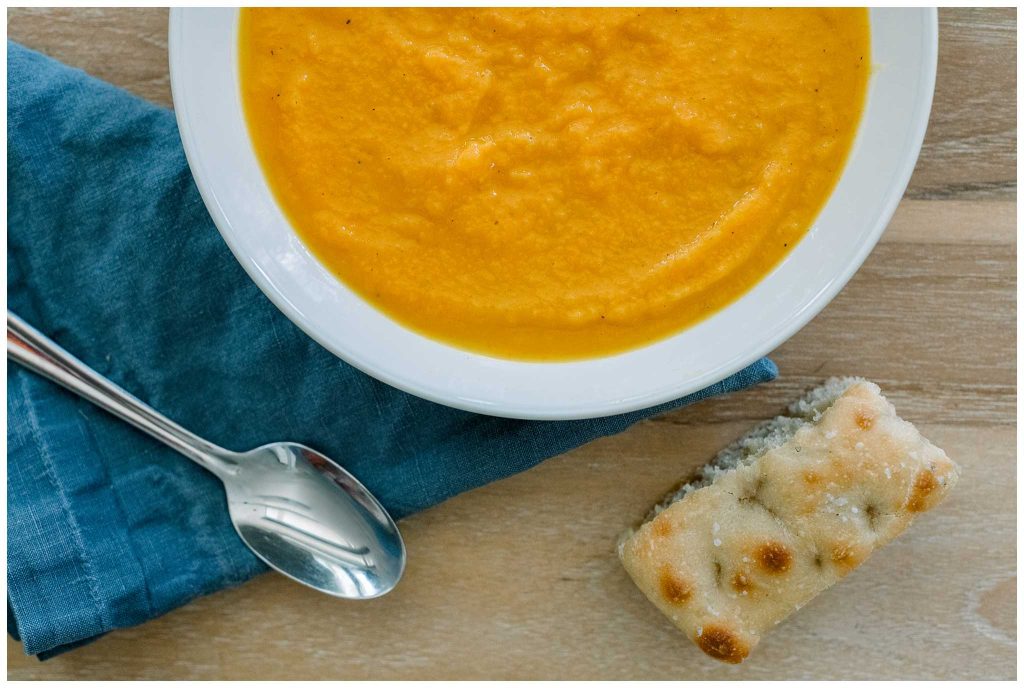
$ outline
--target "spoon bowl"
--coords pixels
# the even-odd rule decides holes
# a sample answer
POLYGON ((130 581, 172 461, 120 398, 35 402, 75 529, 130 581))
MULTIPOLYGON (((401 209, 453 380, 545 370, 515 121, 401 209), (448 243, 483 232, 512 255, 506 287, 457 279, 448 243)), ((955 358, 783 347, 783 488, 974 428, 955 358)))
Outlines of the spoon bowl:
POLYGON ((378 597, 393 589, 403 573, 406 556, 404 543, 394 522, 370 492, 349 473, 321 453, 299 444, 282 442, 267 445, 235 456, 232 479, 225 481, 230 515, 237 533, 256 555, 273 568, 298 581, 338 597, 366 599, 378 597))

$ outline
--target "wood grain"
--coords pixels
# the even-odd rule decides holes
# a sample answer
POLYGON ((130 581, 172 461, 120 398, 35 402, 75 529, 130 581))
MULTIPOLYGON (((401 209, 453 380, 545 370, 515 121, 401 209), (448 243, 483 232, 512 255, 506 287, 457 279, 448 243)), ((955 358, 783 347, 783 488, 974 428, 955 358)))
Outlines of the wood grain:
POLYGON ((1016 8, 957 8, 940 11, 939 63, 932 114, 921 157, 906 194, 911 198, 1016 198, 1016 8))
MULTIPOLYGON (((98 642, 44 663, 23 656, 18 644, 8 640, 8 677, 25 679, 400 678, 942 678, 1013 678, 1016 673, 1016 356, 1016 103, 1015 10, 952 9, 940 11, 940 64, 929 134, 908 192, 883 240, 848 286, 815 320, 773 354, 782 371, 778 381, 660 417, 404 520, 411 559, 407 576, 392 596, 361 604, 332 601, 272 575, 195 602, 144 626, 112 633, 98 642), (727 668, 704 658, 634 590, 612 554, 615 536, 670 485, 755 421, 773 415, 806 388, 833 374, 859 374, 878 381, 902 414, 964 466, 962 482, 943 506, 921 518, 908 533, 773 632, 743 666, 727 668)), ((151 9, 10 9, 9 36, 159 103, 170 104, 166 65, 166 11, 151 9)))

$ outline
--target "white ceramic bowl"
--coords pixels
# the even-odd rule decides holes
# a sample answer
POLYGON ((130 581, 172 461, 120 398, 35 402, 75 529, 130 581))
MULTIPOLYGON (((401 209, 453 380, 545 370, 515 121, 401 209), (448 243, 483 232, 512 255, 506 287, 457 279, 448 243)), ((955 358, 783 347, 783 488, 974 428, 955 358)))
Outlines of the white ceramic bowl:
POLYGON ((852 153, 837 187, 809 233, 775 269, 742 298, 714 316, 668 339, 620 355, 569 363, 533 363, 502 360, 453 348, 409 331, 371 307, 329 273, 299 240, 270 193, 252 148, 243 117, 237 66, 237 9, 173 9, 170 16, 169 44, 171 83, 178 124, 188 161, 207 208, 236 258, 273 303, 309 335, 348 363, 395 387, 439 403, 498 416, 541 419, 567 419, 609 415, 647 407, 691 393, 731 375, 778 346, 813 318, 841 289, 866 258, 889 222, 914 168, 930 113, 937 58, 937 17, 935 9, 870 9, 873 72, 866 107, 852 153))

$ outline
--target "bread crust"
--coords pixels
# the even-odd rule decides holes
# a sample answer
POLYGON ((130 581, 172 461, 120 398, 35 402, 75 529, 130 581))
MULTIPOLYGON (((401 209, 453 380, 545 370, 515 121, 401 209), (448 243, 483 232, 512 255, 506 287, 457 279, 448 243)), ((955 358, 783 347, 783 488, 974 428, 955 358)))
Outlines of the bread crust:
POLYGON ((860 381, 847 388, 816 422, 806 424, 781 446, 769 450, 749 465, 739 467, 669 506, 620 542, 619 554, 625 568, 642 592, 707 654, 724 662, 740 663, 757 644, 764 633, 857 567, 877 548, 891 541, 909 525, 915 515, 939 503, 958 480, 959 467, 907 422, 901 419, 874 383, 860 381))

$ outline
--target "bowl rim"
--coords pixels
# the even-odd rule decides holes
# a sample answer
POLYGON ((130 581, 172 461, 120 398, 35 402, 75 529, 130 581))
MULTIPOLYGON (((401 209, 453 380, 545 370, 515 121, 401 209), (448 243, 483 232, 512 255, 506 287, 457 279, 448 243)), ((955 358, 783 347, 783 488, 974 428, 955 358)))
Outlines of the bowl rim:
MULTIPOLYGON (((767 336, 758 338, 745 354, 726 360, 701 374, 672 380, 638 393, 611 395, 601 399, 562 403, 555 399, 541 403, 455 392, 439 382, 381 366, 336 337, 332 337, 285 295, 240 241, 206 171, 189 114, 186 79, 181 63, 185 49, 181 29, 191 12, 217 11, 200 8, 171 8, 169 17, 168 44, 171 88, 177 122, 185 154, 200 194, 219 232, 242 267, 273 304, 310 337, 345 362, 367 374, 405 392, 454 408, 495 416, 541 420, 565 420, 608 416, 652 407, 698 391, 731 376, 777 348, 806 325, 839 293, 866 260, 888 225, 904 193, 917 162, 930 117, 936 76, 938 45, 938 20, 936 8, 917 8, 901 11, 921 14, 923 33, 918 89, 922 95, 913 112, 907 146, 873 224, 862 236, 856 250, 817 293, 767 336)), ((685 331, 620 354, 581 361, 553 362, 509 361, 458 349, 429 339, 432 345, 455 350, 467 360, 484 359, 516 368, 524 374, 535 375, 537 370, 593 363, 637 355, 682 336, 685 331)), ((711 317, 727 312, 757 288, 752 289, 711 317)), ((763 283, 787 261, 792 252, 757 284, 763 283)), ((402 324, 392 321, 395 326, 410 333, 402 324)), ((847 174, 849 159, 839 180, 847 174)), ((835 194, 835 188, 826 202, 826 208, 835 194)), ((863 117, 856 138, 861 136, 863 117)), ((873 83, 867 89, 870 98, 873 83)))

